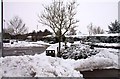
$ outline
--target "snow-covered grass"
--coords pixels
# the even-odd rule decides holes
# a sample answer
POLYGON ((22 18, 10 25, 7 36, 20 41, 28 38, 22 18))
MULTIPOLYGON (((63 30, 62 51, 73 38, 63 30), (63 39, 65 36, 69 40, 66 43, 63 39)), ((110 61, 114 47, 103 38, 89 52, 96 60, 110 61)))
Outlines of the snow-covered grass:
POLYGON ((12 43, 14 44, 8 43, 3 43, 3 47, 44 47, 46 45, 51 45, 42 41, 32 42, 20 41, 17 42, 12 43))
POLYGON ((118 43, 94 43, 92 44, 96 45, 100 46, 98 45, 103 46, 114 46, 115 47, 120 46, 120 44, 118 43))

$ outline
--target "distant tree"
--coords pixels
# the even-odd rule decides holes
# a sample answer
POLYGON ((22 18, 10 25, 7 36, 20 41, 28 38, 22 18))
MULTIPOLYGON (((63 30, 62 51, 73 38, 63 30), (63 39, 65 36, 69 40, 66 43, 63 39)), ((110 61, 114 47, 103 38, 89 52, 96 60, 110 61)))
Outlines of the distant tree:
POLYGON ((25 23, 23 23, 22 19, 17 16, 16 16, 8 22, 8 28, 6 29, 8 33, 13 34, 11 35, 23 34, 27 33, 27 26, 26 28, 25 23))
POLYGON ((110 22, 112 23, 108 26, 109 30, 108 33, 120 33, 120 22, 116 20, 114 21, 116 22, 110 22))
POLYGON ((39 17, 39 22, 50 27, 53 31, 55 34, 59 39, 58 42, 59 40, 59 46, 57 55, 60 56, 61 54, 61 46, 62 36, 64 36, 70 28, 71 27, 73 26, 78 22, 75 18, 76 13, 76 9, 77 5, 75 1, 67 3, 65 4, 62 0, 60 3, 60 0, 58 1, 54 0, 51 4, 43 8, 45 9, 43 13, 42 12, 41 16, 37 16, 39 17))
POLYGON ((103 34, 104 32, 104 31, 101 27, 97 26, 99 27, 93 26, 92 22, 88 27, 89 35, 98 34, 103 34))
POLYGON ((46 35, 51 35, 52 33, 47 29, 45 29, 43 33, 46 37, 46 35))
POLYGON ((78 26, 74 26, 70 28, 68 32, 68 35, 76 35, 76 30, 74 29, 78 26))
POLYGON ((3 34, 2 33, 3 39, 11 39, 12 37, 13 36, 8 33, 4 33, 3 34))
POLYGON ((6 28, 8 29, 3 29, 3 33, 7 33, 12 34, 13 33, 13 29, 10 27, 6 28))
POLYGON ((104 30, 98 26, 99 27, 94 27, 93 30, 93 34, 103 34, 104 32, 104 30))
POLYGON ((37 34, 35 30, 34 29, 32 33, 30 33, 32 37, 32 41, 37 41, 37 34))
POLYGON ((93 24, 92 23, 87 26, 89 34, 90 35, 92 35, 93 31, 93 24))
POLYGON ((37 33, 37 34, 41 34, 42 32, 40 29, 37 33))

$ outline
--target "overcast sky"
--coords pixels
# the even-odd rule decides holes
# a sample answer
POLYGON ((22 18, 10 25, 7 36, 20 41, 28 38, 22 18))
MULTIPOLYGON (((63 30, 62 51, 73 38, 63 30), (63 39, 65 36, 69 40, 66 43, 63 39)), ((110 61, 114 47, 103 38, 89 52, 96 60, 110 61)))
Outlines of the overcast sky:
MULTIPOLYGON (((86 34, 88 33, 87 26, 91 23, 96 26, 100 26, 102 28, 106 30, 108 30, 108 25, 112 22, 114 22, 114 20, 118 20, 118 1, 120 0, 95 0, 97 1, 93 0, 77 0, 77 2, 79 5, 77 9, 77 18, 80 22, 78 23, 78 27, 76 28, 77 30, 82 32, 82 33, 86 34)), ((46 0, 26 1, 28 0, 24 1, 18 0, 17 2, 14 0, 11 2, 10 2, 6 0, 4 3, 4 16, 3 16, 6 21, 7 22, 15 16, 19 16, 24 22, 29 29, 29 32, 34 31, 32 30, 42 30, 47 29, 52 30, 49 27, 41 25, 42 24, 38 23, 38 19, 37 15, 41 13, 43 11, 43 7, 42 4, 51 4, 49 3, 53 0, 46 0), (38 29, 37 29, 37 25, 38 25, 38 29)), ((7 25, 4 26, 7 27, 7 25)))

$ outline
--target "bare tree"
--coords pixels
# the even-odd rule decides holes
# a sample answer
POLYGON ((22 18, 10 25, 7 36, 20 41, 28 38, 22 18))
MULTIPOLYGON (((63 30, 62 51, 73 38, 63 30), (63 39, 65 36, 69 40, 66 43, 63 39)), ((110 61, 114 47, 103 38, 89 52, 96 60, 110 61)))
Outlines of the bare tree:
POLYGON ((89 35, 98 34, 103 34, 104 32, 104 31, 101 27, 97 26, 99 27, 93 26, 92 22, 89 26, 88 24, 88 28, 87 26, 89 33, 89 35))
POLYGON ((103 34, 104 32, 104 30, 98 26, 99 27, 94 27, 93 30, 93 34, 103 34))
POLYGON ((74 29, 78 26, 74 26, 70 28, 68 34, 69 35, 76 35, 76 30, 74 29))
POLYGON ((89 34, 90 35, 92 35, 93 25, 91 22, 90 25, 87 26, 89 34))
POLYGON ((75 1, 66 3, 66 4, 62 1, 59 0, 59 1, 54 0, 50 5, 46 6, 44 6, 44 12, 40 15, 42 16, 38 15, 39 19, 39 23, 43 23, 41 24, 46 25, 50 27, 58 38, 59 38, 59 47, 58 54, 56 55, 60 56, 61 55, 61 51, 59 50, 61 50, 61 46, 62 36, 63 36, 67 33, 70 28, 71 27, 75 25, 75 24, 79 21, 75 20, 76 11, 76 7, 78 6, 75 1))
POLYGON ((27 26, 26 28, 25 23, 23 23, 22 19, 17 16, 14 17, 14 18, 9 21, 7 25, 8 25, 8 28, 6 30, 7 32, 13 35, 22 34, 23 34, 27 33, 27 26))
POLYGON ((7 33, 12 34, 13 32, 13 28, 9 27, 4 29, 3 28, 3 33, 7 33))

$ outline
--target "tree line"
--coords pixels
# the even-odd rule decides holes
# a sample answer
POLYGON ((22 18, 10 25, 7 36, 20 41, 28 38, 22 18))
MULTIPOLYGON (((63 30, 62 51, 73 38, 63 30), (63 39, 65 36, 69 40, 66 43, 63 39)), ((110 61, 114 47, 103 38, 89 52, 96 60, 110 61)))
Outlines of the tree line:
POLYGON ((23 41, 27 39, 30 39, 32 41, 36 41, 41 40, 44 36, 51 35, 52 35, 52 31, 51 33, 48 29, 46 29, 43 31, 40 30, 36 32, 35 29, 33 32, 22 34, 15 34, 15 35, 8 33, 10 32, 4 32, 3 30, 3 39, 12 39, 23 40, 23 41), (27 38, 30 36, 31 36, 31 38, 27 38))
MULTIPOLYGON (((104 34, 105 32, 106 31, 99 26, 94 26, 91 22, 91 24, 87 26, 89 34, 90 35, 100 34, 104 34)), ((112 21, 110 25, 108 25, 108 32, 107 30, 108 34, 113 33, 120 33, 120 22, 116 20, 113 22, 112 21)))

